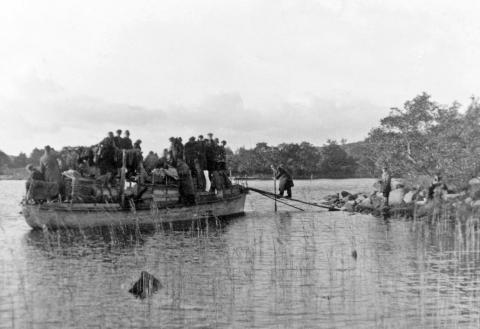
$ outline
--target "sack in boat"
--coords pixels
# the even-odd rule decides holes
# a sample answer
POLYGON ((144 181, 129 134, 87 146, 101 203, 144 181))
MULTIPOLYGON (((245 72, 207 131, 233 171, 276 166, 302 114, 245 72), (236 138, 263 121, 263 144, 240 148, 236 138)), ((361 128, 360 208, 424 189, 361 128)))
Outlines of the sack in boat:
POLYGON ((404 201, 403 200, 405 195, 405 191, 403 188, 399 188, 394 190, 389 193, 389 205, 394 206, 400 205, 403 204, 404 201))
POLYGON ((27 195, 27 199, 40 200, 48 200, 57 197, 59 193, 59 187, 58 183, 52 182, 48 182, 36 180, 31 180, 30 183, 27 195))

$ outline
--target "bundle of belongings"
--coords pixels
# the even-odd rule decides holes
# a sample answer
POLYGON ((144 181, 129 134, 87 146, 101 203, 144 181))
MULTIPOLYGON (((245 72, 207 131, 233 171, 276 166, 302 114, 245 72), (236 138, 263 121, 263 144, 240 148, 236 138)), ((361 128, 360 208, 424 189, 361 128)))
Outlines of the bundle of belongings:
POLYGON ((78 171, 71 169, 63 172, 65 183, 65 191, 67 200, 76 203, 89 203, 110 201, 111 202, 118 198, 118 191, 107 184, 110 179, 110 174, 107 174, 94 179, 82 177, 78 171))

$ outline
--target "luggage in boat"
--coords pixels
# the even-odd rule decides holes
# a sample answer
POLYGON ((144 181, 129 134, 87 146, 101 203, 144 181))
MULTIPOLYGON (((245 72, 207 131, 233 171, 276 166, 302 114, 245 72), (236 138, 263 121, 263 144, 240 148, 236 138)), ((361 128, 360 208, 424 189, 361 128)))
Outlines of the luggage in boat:
POLYGON ((87 203, 102 202, 104 198, 104 194, 108 198, 113 198, 113 193, 112 196, 109 195, 115 191, 112 188, 111 191, 104 187, 100 184, 98 184, 96 180, 82 177, 78 172, 73 170, 70 170, 63 173, 64 177, 65 185, 65 191, 67 199, 75 203, 87 203))

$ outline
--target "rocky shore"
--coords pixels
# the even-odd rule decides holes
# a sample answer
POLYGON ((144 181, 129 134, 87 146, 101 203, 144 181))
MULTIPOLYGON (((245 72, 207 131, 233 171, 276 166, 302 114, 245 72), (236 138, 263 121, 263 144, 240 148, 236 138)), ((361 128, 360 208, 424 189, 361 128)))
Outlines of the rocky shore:
POLYGON ((342 191, 338 193, 326 196, 323 201, 323 204, 339 208, 344 211, 350 212, 365 213, 380 217, 384 216, 410 218, 428 218, 432 219, 447 218, 457 219, 461 221, 465 221, 480 215, 480 177, 469 180, 468 187, 460 191, 451 191, 439 186, 433 189, 433 195, 430 199, 428 196, 428 187, 421 188, 408 186, 403 179, 394 179, 392 182, 392 190, 389 197, 389 205, 385 206, 383 196, 380 190, 380 185, 378 182, 373 185, 371 192, 354 192, 342 191))

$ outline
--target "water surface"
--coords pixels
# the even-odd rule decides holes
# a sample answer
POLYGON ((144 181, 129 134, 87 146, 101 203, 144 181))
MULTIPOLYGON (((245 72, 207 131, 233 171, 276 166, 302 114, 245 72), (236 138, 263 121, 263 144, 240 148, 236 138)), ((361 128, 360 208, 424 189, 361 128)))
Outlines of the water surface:
MULTIPOLYGON (((185 327, 286 328, 430 328, 480 327, 480 283, 478 275, 480 268, 478 233, 470 226, 464 227, 444 221, 438 223, 398 220, 385 221, 366 215, 354 215, 304 206, 305 212, 279 205, 279 211, 274 214, 272 201, 257 194, 247 196, 246 216, 231 221, 222 227, 182 232, 165 230, 145 232, 126 232, 107 230, 103 232, 75 231, 43 232, 33 231, 25 224, 18 205, 22 195, 24 183, 20 181, 0 181, 0 328, 136 327, 181 328, 185 327), (145 300, 134 298, 128 291, 143 269, 155 275, 165 287, 145 300), (354 249, 358 256, 352 257, 354 249)), ((352 191, 369 190, 373 180, 328 180, 296 181, 293 191, 296 198, 317 201, 324 195, 342 190, 352 191)), ((272 190, 271 181, 252 181, 251 186, 272 190)))

